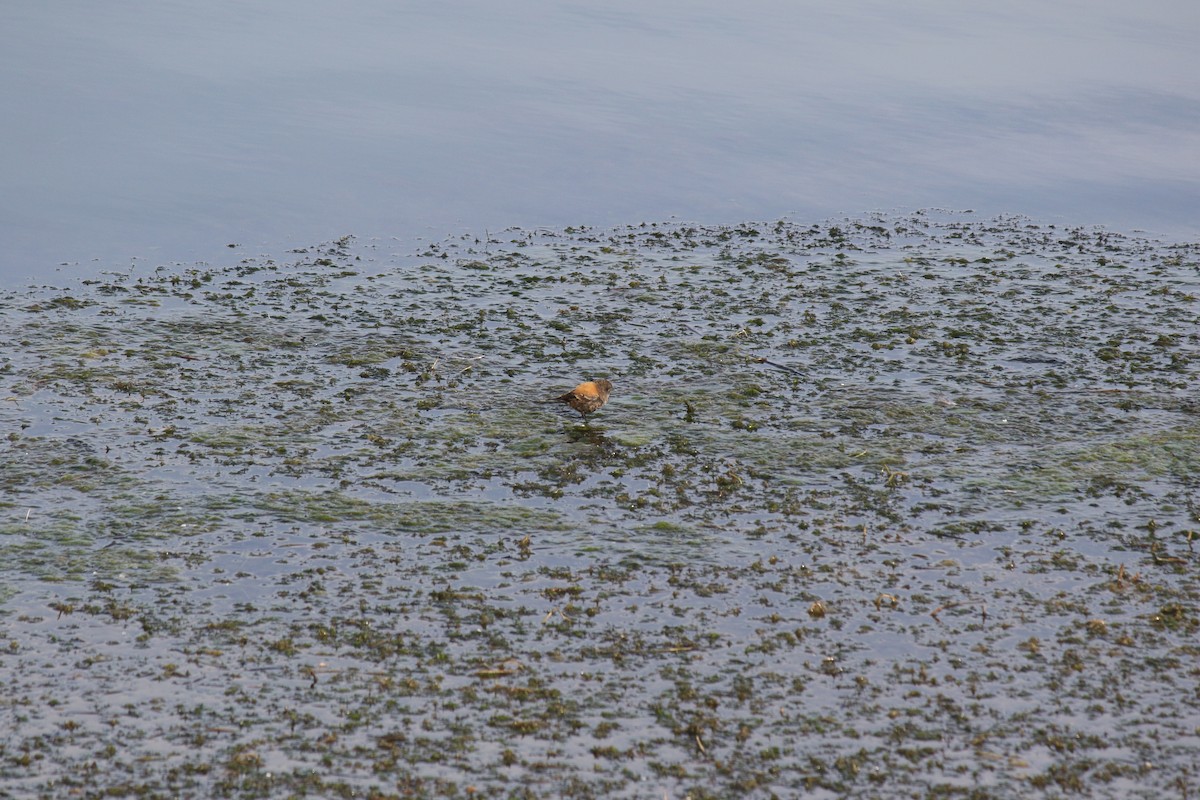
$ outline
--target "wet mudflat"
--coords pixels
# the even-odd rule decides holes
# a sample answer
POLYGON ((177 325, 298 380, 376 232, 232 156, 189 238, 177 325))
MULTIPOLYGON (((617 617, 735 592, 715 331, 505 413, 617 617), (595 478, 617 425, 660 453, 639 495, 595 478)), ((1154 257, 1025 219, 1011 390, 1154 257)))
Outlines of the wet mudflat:
POLYGON ((0 793, 23 796, 234 797, 1194 797, 1200 790, 1200 583, 1196 548, 1200 467, 1200 247, 1012 218, 927 213, 813 223, 788 221, 709 227, 663 222, 618 229, 517 230, 414 244, 345 240, 272 258, 231 251, 228 263, 134 268, 83 281, 0 292, 0 681, 0 793), (541 402, 592 376, 613 380, 613 399, 585 426, 568 408, 541 402))

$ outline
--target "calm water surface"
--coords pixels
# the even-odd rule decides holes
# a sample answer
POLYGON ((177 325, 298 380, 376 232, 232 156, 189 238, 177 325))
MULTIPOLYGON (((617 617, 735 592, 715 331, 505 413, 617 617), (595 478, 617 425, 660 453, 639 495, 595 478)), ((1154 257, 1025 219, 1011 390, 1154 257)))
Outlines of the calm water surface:
POLYGON ((1200 192, 1200 50, 1200 13, 1190 1, 1016 3, 967 9, 943 0, 903 4, 656 2, 403 3, 262 2, 251 5, 222 0, 199 4, 134 0, 117 4, 15 2, 0 11, 0 100, 9 112, 0 135, 0 279, 12 284, 52 275, 62 261, 77 275, 142 258, 153 263, 215 257, 229 242, 268 252, 346 234, 407 238, 518 225, 613 224, 670 218, 719 221, 933 206, 1028 214, 1053 221, 1142 228, 1174 238, 1195 238, 1200 192))

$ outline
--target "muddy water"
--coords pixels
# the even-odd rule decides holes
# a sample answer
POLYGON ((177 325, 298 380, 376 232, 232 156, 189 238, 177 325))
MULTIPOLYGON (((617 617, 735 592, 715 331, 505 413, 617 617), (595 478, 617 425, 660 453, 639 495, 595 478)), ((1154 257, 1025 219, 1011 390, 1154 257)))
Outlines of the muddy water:
POLYGON ((1200 618, 1195 547, 1200 435, 1195 375, 1200 348, 1200 246, 1159 243, 1101 230, 932 213, 839 220, 523 231, 431 242, 415 253, 349 239, 270 258, 230 253, 228 262, 113 273, 77 284, 6 291, 0 299, 0 580, 0 773, 5 791, 36 796, 718 797, 797 796, 1191 796, 1200 737, 1196 666, 1200 618), (610 377, 614 396, 585 426, 568 408, 542 402, 586 377, 610 377))

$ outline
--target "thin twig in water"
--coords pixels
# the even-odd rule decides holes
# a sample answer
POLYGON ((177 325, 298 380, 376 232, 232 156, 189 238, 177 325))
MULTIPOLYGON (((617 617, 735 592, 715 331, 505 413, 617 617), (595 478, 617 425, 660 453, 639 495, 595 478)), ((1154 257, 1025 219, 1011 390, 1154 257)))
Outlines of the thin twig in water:
POLYGON ((981 608, 981 616, 983 620, 987 620, 986 602, 979 600, 967 600, 944 604, 931 612, 931 616, 940 623, 939 613, 945 610, 968 605, 979 605, 981 608))
MULTIPOLYGON (((469 371, 473 368, 473 363, 468 363, 464 368, 460 370, 458 374, 462 374, 469 371)), ((472 357, 465 359, 469 362, 472 362, 480 360, 485 357, 482 355, 472 357)))
POLYGON ((762 363, 786 371, 800 375, 807 375, 807 373, 801 370, 760 357, 755 356, 752 360, 756 363, 762 363))

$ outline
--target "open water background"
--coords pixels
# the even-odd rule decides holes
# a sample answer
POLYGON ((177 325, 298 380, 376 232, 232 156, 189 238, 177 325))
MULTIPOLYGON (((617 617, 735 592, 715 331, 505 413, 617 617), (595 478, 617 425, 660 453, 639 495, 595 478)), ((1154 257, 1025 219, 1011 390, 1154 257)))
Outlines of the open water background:
POLYGON ((675 218, 715 223, 928 207, 1025 214, 1052 222, 1134 228, 1175 239, 1195 239, 1200 177, 1200 9, 1185 0, 984 4, 772 2, 518 2, 205 2, 19 2, 0 9, 0 165, 0 279, 11 285, 44 277, 65 261, 83 274, 141 259, 154 263, 214 258, 230 243, 266 253, 341 236, 414 238, 519 226, 610 225, 675 218))

